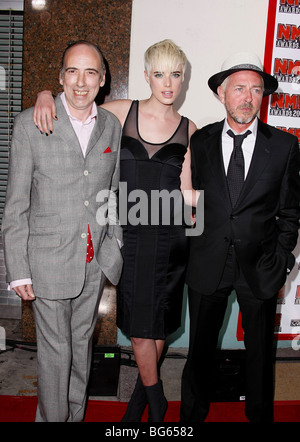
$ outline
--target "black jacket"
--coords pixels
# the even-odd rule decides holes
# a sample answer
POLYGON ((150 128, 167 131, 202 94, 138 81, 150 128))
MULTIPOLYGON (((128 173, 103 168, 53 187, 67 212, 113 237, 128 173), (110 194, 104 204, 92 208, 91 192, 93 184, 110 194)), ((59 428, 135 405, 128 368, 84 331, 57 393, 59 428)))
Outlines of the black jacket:
POLYGON ((266 299, 275 295, 285 283, 287 270, 293 267, 295 259, 291 252, 295 248, 298 235, 300 211, 299 147, 297 137, 267 125, 259 120, 256 142, 249 170, 237 204, 232 208, 228 191, 222 155, 221 138, 224 121, 209 125, 195 132, 191 139, 191 146, 193 185, 196 190, 204 190, 204 231, 202 235, 190 237, 190 253, 187 272, 187 285, 203 294, 212 294, 219 284, 230 244, 234 245, 240 267, 250 287, 258 298, 266 299))

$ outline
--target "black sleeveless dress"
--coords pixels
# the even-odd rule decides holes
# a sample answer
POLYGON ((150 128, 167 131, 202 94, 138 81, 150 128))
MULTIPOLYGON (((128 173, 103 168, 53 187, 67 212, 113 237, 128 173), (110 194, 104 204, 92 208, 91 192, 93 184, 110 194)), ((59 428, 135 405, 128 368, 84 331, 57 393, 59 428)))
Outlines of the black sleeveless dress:
POLYGON ((182 212, 183 200, 180 190, 180 176, 184 159, 188 144, 188 118, 182 117, 179 126, 171 138, 162 144, 148 143, 140 137, 138 127, 138 101, 134 101, 127 116, 123 131, 121 150, 120 206, 124 206, 126 200, 128 216, 125 223, 121 218, 124 235, 124 245, 122 249, 124 261, 123 270, 117 290, 117 326, 129 337, 164 339, 181 325, 182 300, 188 251, 188 239, 185 234, 182 212), (163 189, 166 194, 157 202, 157 195, 163 195, 163 189), (172 192, 173 198, 168 196, 172 192))

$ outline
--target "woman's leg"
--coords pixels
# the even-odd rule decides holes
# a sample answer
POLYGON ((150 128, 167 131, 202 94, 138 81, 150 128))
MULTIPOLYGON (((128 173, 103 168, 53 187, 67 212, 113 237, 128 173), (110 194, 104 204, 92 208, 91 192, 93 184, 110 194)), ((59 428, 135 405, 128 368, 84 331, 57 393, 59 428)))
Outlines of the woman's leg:
POLYGON ((158 362, 161 356, 164 346, 164 340, 157 340, 138 338, 132 338, 132 345, 139 372, 146 394, 147 401, 149 405, 149 422, 162 422, 167 408, 167 401, 164 395, 161 382, 158 377, 158 362))
POLYGON ((134 390, 130 400, 128 404, 126 412, 122 420, 124 422, 139 422, 148 402, 144 386, 151 386, 158 383, 158 371, 157 367, 163 351, 165 342, 164 340, 157 340, 138 338, 132 338, 131 341, 139 372, 134 390))
POLYGON ((150 386, 156 384, 158 381, 158 370, 157 366, 161 356, 164 347, 165 341, 163 340, 158 340, 139 338, 131 338, 132 347, 134 352, 135 358, 139 371, 140 376, 144 386, 150 386))

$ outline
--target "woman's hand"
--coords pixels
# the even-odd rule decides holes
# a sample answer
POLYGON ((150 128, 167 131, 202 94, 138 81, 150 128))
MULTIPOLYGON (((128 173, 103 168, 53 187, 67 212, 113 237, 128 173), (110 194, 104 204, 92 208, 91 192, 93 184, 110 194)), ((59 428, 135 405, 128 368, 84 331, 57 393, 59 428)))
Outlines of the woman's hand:
POLYGON ((47 136, 53 132, 53 126, 52 119, 57 120, 56 112, 56 108, 54 100, 51 91, 46 90, 39 93, 37 97, 37 100, 34 107, 33 115, 33 119, 34 123, 41 133, 45 133, 47 136))

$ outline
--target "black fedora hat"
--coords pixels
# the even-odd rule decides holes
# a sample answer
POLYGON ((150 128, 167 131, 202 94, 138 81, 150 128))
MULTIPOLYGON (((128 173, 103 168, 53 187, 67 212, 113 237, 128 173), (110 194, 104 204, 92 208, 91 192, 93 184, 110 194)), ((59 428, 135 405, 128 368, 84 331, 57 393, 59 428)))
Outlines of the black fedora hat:
POLYGON ((217 94, 217 89, 229 75, 239 71, 248 70, 254 71, 261 75, 264 81, 264 91, 263 95, 265 96, 269 95, 275 91, 278 87, 278 83, 277 79, 273 76, 264 72, 262 64, 260 60, 256 54, 245 52, 241 52, 232 55, 225 60, 221 68, 221 72, 218 73, 209 78, 208 83, 209 86, 212 91, 217 94))

